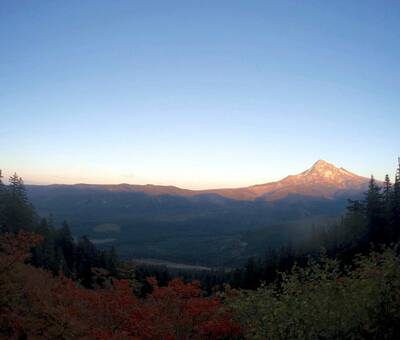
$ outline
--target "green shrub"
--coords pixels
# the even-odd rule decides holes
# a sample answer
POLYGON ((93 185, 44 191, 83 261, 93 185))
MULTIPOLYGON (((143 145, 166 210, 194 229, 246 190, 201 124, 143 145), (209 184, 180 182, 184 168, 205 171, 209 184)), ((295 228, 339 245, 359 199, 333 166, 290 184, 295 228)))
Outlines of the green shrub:
POLYGON ((242 290, 230 295, 227 299, 228 306, 232 308, 235 316, 242 326, 246 338, 253 339, 393 339, 400 334, 400 259, 395 248, 383 248, 378 251, 373 251, 367 256, 356 256, 351 270, 347 268, 341 268, 340 263, 336 260, 324 258, 317 263, 311 263, 305 268, 294 266, 290 273, 281 273, 281 280, 253 291, 242 290))

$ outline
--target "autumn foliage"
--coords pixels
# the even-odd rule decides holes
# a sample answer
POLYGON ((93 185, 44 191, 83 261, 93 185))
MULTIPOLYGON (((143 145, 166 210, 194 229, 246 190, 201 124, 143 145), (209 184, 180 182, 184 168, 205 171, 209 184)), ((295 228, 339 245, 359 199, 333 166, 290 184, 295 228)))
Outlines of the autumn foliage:
POLYGON ((149 278, 149 282, 153 288, 152 293, 142 299, 137 298, 133 293, 132 283, 127 280, 114 280, 110 288, 91 290, 82 287, 72 280, 62 275, 55 277, 47 271, 35 268, 25 263, 29 258, 29 249, 40 241, 40 237, 21 231, 17 236, 7 234, 1 237, 0 276, 0 320, 1 336, 5 338, 47 338, 68 339, 72 338, 103 339, 213 339, 234 338, 240 335, 240 327, 233 320, 229 311, 225 309, 218 297, 204 297, 198 282, 186 283, 179 279, 172 280, 166 287, 160 287, 154 278, 149 278))

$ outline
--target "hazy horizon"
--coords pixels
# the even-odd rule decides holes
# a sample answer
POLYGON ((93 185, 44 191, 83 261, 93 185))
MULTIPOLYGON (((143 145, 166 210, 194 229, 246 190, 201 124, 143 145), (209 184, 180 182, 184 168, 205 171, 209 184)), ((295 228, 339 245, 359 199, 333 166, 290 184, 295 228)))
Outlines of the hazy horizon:
POLYGON ((172 185, 192 189, 238 187, 273 181, 306 170, 319 158, 358 174, 383 179, 386 172, 393 177, 399 152, 400 100, 399 38, 400 28, 400 5, 397 1, 331 2, 256 1, 251 3, 174 1, 170 2, 88 1, 78 3, 45 1, 24 3, 5 1, 0 6, 0 39, 7 42, 0 47, 0 113, 2 136, 0 147, 0 167, 7 176, 16 171, 28 184, 81 183, 115 184, 119 183, 172 185))
MULTIPOLYGON (((173 184, 165 182, 166 183, 157 183, 149 182, 145 183, 127 182, 91 182, 90 180, 81 182, 45 182, 25 181, 26 184, 31 185, 77 185, 81 184, 98 185, 118 185, 122 184, 135 185, 147 185, 174 186, 178 187, 182 189, 197 190, 217 189, 230 188, 234 188, 245 187, 255 185, 268 183, 278 181, 283 179, 287 176, 292 175, 297 175, 306 170, 312 167, 316 162, 321 160, 326 162, 326 160, 319 159, 308 167, 308 168, 301 171, 286 174, 280 178, 269 180, 260 181, 256 183, 246 183, 240 186, 234 186, 226 187, 228 186, 217 185, 214 187, 192 187, 188 186, 186 187, 173 184)), ((3 171, 3 175, 6 182, 11 175, 16 172, 8 173, 3 171)), ((342 166, 337 166, 337 168, 343 168, 349 172, 354 173, 354 172, 342 166)), ((356 173, 354 174, 364 177, 368 177, 374 174, 367 175, 363 175, 356 173)), ((374 175, 375 179, 383 182, 384 178, 379 178, 374 175)), ((333 163, 327 162, 331 164, 333 163)), ((332 165, 336 166, 335 164, 332 165)))

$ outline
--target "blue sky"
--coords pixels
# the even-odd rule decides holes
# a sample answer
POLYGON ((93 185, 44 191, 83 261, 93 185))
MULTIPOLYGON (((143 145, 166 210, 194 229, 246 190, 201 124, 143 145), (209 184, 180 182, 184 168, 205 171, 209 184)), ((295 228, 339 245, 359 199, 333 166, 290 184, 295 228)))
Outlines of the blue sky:
POLYGON ((320 158, 368 177, 372 172, 379 178, 394 171, 400 149, 400 3, 395 1, 66 1, 0 1, 0 166, 7 174, 16 171, 29 183, 142 183, 169 184, 192 188, 240 186, 280 179, 289 174, 303 171, 320 158))

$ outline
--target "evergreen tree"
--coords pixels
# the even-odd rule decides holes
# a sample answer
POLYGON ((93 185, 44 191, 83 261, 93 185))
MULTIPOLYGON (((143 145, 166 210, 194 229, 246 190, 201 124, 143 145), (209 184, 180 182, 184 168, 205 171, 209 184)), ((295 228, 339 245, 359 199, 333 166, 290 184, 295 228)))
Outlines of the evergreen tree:
POLYGON ((392 224, 396 241, 400 239, 400 157, 399 159, 399 164, 396 172, 395 181, 393 186, 392 195, 392 224))
POLYGON ((390 204, 392 196, 392 185, 388 174, 386 174, 384 183, 383 192, 383 196, 384 202, 386 206, 390 206, 390 204))
POLYGON ((2 181, 3 176, 2 175, 2 171, 0 168, 0 231, 4 230, 3 229, 4 221, 4 215, 6 195, 6 190, 4 185, 2 181))
POLYGON ((268 248, 264 255, 263 272, 263 276, 262 274, 263 281, 265 281, 269 282, 273 281, 276 277, 278 266, 278 262, 279 258, 278 254, 276 250, 272 248, 268 248))
POLYGON ((348 200, 348 204, 344 218, 340 224, 335 228, 332 229, 337 236, 331 234, 328 238, 329 243, 336 239, 337 241, 337 246, 334 252, 341 251, 352 248, 360 248, 368 246, 369 239, 368 226, 366 215, 366 205, 362 202, 358 200, 348 200))
POLYGON ((92 268, 99 267, 101 266, 100 259, 100 255, 97 250, 93 244, 86 236, 82 236, 79 240, 76 248, 76 252, 75 256, 76 260, 76 271, 77 277, 85 287, 93 288, 92 279, 92 268))
POLYGON ((385 209, 385 217, 384 215, 385 223, 385 233, 386 231, 385 239, 384 241, 388 242, 392 241, 394 236, 393 219, 393 199, 392 184, 390 180, 389 175, 386 175, 385 178, 383 189, 383 198, 385 209))
POLYGON ((385 207, 381 189, 377 184, 373 176, 371 178, 365 200, 366 214, 368 230, 369 238, 369 242, 375 242, 379 243, 383 241, 385 237, 385 207))
POLYGON ((65 220, 59 230, 56 230, 55 245, 65 262, 64 265, 64 272, 67 276, 71 276, 74 268, 75 256, 75 243, 68 224, 65 220))
POLYGON ((106 260, 105 267, 110 273, 110 274, 114 276, 117 275, 118 269, 118 261, 116 251, 114 246, 112 246, 110 250, 106 254, 106 260))
POLYGON ((260 283, 261 279, 262 268, 258 259, 257 259, 253 257, 249 258, 245 266, 244 273, 244 288, 249 289, 254 289, 258 287, 260 283))
POLYGON ((54 220, 51 214, 48 219, 43 219, 40 221, 28 199, 27 193, 22 178, 15 173, 9 180, 9 185, 4 185, 2 181, 2 173, 0 170, 0 232, 6 232, 17 233, 22 230, 31 231, 44 237, 43 241, 32 250, 32 256, 31 261, 34 266, 44 268, 56 275, 61 271, 66 275, 79 280, 87 287, 93 287, 92 272, 92 268, 98 267, 102 270, 107 271, 109 276, 117 276, 119 265, 115 249, 101 252, 91 243, 87 237, 82 237, 77 245, 75 242, 67 223, 63 223, 60 229, 56 229, 53 222, 54 220))
POLYGON ((43 236, 43 240, 38 246, 33 249, 32 254, 32 262, 35 266, 44 268, 51 271, 55 274, 58 274, 59 270, 61 269, 60 260, 57 255, 57 250, 55 246, 55 241, 54 228, 50 225, 48 223, 47 219, 43 218, 38 226, 35 231, 39 234, 43 236))
POLYGON ((26 191, 24 184, 23 179, 20 177, 15 173, 9 179, 9 191, 12 196, 19 199, 20 200, 25 203, 28 201, 26 191))
POLYGON ((9 178, 9 184, 5 189, 3 195, 3 216, 2 231, 11 232, 15 233, 22 229, 28 230, 32 230, 36 222, 36 215, 28 200, 23 180, 15 174, 9 178))

